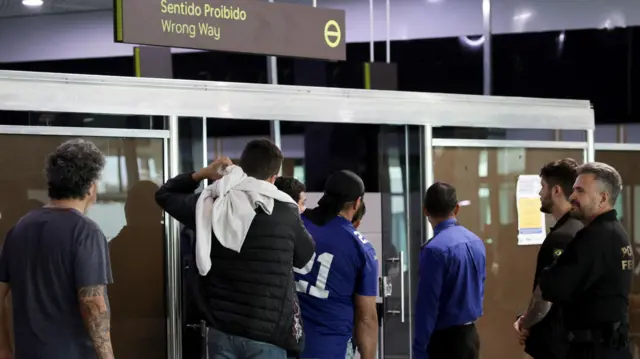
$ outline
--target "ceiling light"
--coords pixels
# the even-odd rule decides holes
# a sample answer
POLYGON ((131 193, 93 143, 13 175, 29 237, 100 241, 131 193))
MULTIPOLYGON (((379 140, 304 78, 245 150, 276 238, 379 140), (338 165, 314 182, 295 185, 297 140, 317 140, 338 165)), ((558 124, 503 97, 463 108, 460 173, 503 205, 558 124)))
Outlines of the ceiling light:
POLYGON ((31 7, 38 7, 43 5, 43 0, 22 0, 23 5, 31 7))

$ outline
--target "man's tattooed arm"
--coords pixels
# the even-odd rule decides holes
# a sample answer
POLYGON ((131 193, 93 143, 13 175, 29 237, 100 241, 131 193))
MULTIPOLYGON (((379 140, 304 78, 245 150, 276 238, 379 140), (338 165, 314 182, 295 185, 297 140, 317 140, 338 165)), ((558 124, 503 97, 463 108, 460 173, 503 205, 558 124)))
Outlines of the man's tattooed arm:
POLYGON ((540 288, 536 287, 535 291, 533 293, 527 310, 525 314, 523 319, 522 326, 525 329, 530 329, 534 325, 540 322, 548 313, 551 308, 552 303, 543 300, 540 288))
POLYGON ((105 289, 105 285, 98 285, 80 288, 78 291, 78 297, 82 316, 96 351, 99 359, 113 359, 114 357, 111 341, 110 332, 110 313, 107 304, 105 289))

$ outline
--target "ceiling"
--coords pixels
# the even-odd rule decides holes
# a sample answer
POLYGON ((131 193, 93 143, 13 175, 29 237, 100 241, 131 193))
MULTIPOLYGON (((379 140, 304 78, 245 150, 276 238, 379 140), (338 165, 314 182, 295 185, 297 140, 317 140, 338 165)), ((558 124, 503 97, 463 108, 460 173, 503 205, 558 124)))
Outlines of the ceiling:
POLYGON ((113 4, 113 0, 43 0, 44 4, 40 7, 28 7, 23 5, 21 0, 0 0, 0 17, 11 17, 63 13, 85 11, 112 9, 113 4))
MULTIPOLYGON (((113 0, 43 0, 44 4, 40 7, 35 8, 24 6, 21 0, 0 0, 0 18, 7 17, 14 17, 64 13, 88 11, 105 10, 112 9, 113 5, 113 0)), ((306 4, 310 4, 312 0, 276 0, 280 2, 306 4)))

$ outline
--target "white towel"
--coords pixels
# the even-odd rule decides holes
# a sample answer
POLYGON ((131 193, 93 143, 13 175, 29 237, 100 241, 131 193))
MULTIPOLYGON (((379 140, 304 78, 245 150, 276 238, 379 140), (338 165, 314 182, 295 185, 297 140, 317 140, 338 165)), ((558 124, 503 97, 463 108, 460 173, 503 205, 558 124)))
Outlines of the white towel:
POLYGON ((196 205, 196 262, 200 275, 205 276, 211 268, 211 249, 212 231, 222 246, 237 252, 240 252, 250 226, 255 216, 255 210, 259 205, 266 214, 271 215, 275 200, 296 204, 292 198, 267 181, 260 180, 247 176, 239 166, 231 165, 225 169, 225 174, 221 179, 204 189, 196 205))

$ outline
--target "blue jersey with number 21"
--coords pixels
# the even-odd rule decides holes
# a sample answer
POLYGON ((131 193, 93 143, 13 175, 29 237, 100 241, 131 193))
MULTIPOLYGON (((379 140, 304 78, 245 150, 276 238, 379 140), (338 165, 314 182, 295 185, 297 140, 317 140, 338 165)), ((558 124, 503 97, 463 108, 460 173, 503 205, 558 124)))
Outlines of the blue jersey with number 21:
POLYGON ((306 228, 315 240, 316 252, 305 268, 295 269, 296 286, 302 313, 305 336, 305 348, 300 358, 344 359, 347 351, 347 344, 352 337, 354 322, 354 294, 365 296, 376 296, 378 287, 378 263, 374 248, 345 218, 338 216, 322 226, 317 226, 303 215, 302 218, 306 228))

